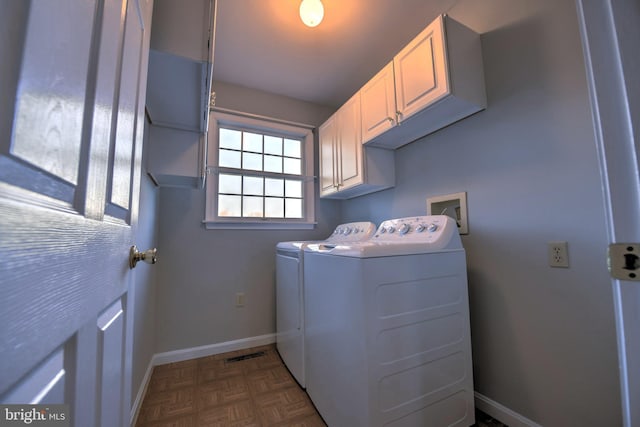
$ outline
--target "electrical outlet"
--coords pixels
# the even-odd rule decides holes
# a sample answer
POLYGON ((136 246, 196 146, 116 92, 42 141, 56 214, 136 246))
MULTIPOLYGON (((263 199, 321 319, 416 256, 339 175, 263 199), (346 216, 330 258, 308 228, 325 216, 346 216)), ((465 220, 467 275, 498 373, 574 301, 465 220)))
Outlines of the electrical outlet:
POLYGON ((568 243, 565 241, 556 241, 554 242, 548 242, 548 250, 549 266, 555 267, 569 268, 568 249, 568 243))
POLYGON ((236 307, 243 307, 245 303, 245 294, 243 293, 237 293, 236 296, 236 307))

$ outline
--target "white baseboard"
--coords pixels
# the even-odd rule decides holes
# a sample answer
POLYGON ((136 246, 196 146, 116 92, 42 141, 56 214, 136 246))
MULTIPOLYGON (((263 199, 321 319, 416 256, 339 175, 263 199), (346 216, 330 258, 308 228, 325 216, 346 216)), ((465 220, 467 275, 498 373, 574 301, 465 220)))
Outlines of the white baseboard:
POLYGON ((166 352, 155 354, 153 358, 154 366, 208 356, 243 349, 270 344, 275 343, 277 336, 273 333, 264 335, 208 345, 166 352))
POLYGON ((137 420, 142 402, 148 388, 149 383, 154 366, 154 356, 150 360, 141 384, 138 390, 138 392, 132 406, 130 414, 130 425, 135 427, 137 420))
POLYGON ((542 426, 493 400, 475 391, 475 406, 480 410, 510 427, 542 427, 542 426))
POLYGON ((150 361, 144 377, 137 394, 131 410, 131 426, 135 425, 138 417, 142 401, 146 393, 153 369, 155 366, 218 354, 254 347, 271 344, 276 342, 276 333, 263 335, 225 342, 190 348, 154 354, 150 361))

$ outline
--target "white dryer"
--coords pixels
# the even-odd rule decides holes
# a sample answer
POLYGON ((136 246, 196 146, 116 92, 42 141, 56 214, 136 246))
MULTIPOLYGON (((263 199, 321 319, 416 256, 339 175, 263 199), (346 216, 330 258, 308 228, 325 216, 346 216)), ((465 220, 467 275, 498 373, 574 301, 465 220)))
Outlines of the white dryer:
POLYGON ((332 427, 414 426, 418 427, 471 426, 475 422, 467 280, 465 255, 455 221, 447 216, 421 216, 384 221, 370 240, 351 244, 315 243, 305 247, 306 375, 307 392, 324 420, 332 427))
POLYGON ((278 351, 286 366, 301 386, 305 388, 304 323, 304 300, 303 261, 304 247, 310 243, 342 244, 349 242, 355 242, 369 239, 376 231, 375 223, 367 222, 355 222, 339 225, 325 241, 301 241, 281 242, 277 244, 276 252, 276 344, 278 351))

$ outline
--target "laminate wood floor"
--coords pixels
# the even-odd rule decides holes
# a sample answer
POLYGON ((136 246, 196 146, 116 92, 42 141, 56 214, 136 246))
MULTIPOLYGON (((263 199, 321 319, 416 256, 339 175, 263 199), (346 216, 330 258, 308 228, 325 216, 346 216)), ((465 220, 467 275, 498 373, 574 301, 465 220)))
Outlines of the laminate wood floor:
POLYGON ((154 368, 146 394, 141 407, 136 427, 198 427, 219 426, 230 427, 249 426, 326 427, 306 393, 296 382, 284 365, 273 345, 269 345, 158 366, 154 368), (265 353, 258 357, 242 359, 242 357, 261 352, 265 353), (233 361, 226 360, 235 357, 241 360, 233 361))
MULTIPOLYGON (((211 426, 228 427, 326 427, 306 393, 296 382, 284 365, 274 344, 158 366, 154 368, 139 414, 136 427, 207 427, 211 426), (262 354, 257 357, 248 357, 256 354, 262 354)), ((508 427, 476 409, 476 427, 508 427)))

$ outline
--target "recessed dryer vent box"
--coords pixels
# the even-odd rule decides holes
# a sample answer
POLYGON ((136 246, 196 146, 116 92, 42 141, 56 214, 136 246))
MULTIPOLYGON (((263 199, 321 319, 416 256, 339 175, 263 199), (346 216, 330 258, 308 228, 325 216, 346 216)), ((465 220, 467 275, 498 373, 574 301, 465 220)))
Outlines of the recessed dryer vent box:
POLYGON ((468 234, 467 205, 467 196, 466 192, 462 192, 451 194, 431 197, 427 198, 427 215, 447 215, 453 218, 457 223, 460 234, 468 234))

